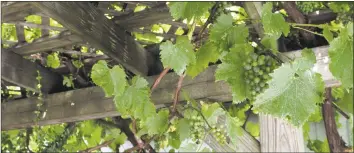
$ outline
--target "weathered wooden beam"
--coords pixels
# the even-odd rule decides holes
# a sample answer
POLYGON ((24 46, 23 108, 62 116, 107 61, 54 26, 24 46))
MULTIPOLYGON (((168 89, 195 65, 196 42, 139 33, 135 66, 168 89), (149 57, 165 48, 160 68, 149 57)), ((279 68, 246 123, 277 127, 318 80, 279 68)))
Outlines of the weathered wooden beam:
POLYGON ((148 26, 153 24, 162 23, 163 21, 170 20, 172 21, 172 18, 169 12, 169 8, 164 4, 160 4, 160 5, 138 12, 120 16, 118 16, 113 19, 116 24, 120 25, 128 30, 135 29, 133 28, 138 28, 148 26))
POLYGON ((38 12, 39 10, 35 7, 34 7, 28 2, 15 2, 8 5, 4 6, 1 7, 1 14, 2 22, 6 22, 17 21, 24 21, 26 16, 34 14, 38 12))
POLYGON ((38 82, 36 79, 37 75, 38 77, 37 71, 39 71, 42 78, 41 80, 42 92, 50 92, 55 86, 59 84, 59 85, 62 84, 61 77, 55 73, 50 71, 47 69, 37 64, 25 59, 19 55, 16 54, 10 51, 2 51, 1 54, 1 79, 27 89, 34 91, 38 91, 37 86, 38 82))
POLYGON ((12 50, 14 52, 20 55, 29 55, 31 54, 43 52, 50 51, 55 48, 58 48, 63 47, 81 42, 82 42, 82 39, 78 37, 79 36, 73 34, 69 31, 63 31, 62 33, 58 35, 53 37, 45 36, 41 38, 39 38, 35 40, 31 43, 22 43, 15 46, 12 50))
MULTIPOLYGON (((86 88, 48 95, 44 102, 48 111, 47 117, 38 122, 42 125, 52 124, 66 122, 72 122, 90 119, 95 119, 105 117, 110 117, 119 115, 116 110, 111 98, 105 98, 103 91, 100 87, 89 87, 91 88, 86 88), (75 105, 71 105, 72 102, 75 105)), ((187 93, 189 93, 192 99, 214 99, 222 102, 232 100, 231 92, 229 86, 223 82, 215 82, 214 74, 217 66, 211 66, 194 79, 186 77, 181 88, 187 93)), ((2 113, 5 114, 2 121, 2 128, 4 129, 25 128, 33 125, 34 114, 31 115, 36 108, 35 98, 29 98, 27 99, 19 100, 9 103, 2 104, 2 113)), ((173 73, 169 73, 163 78, 158 87, 152 94, 152 99, 156 105, 167 104, 171 104, 173 100, 174 91, 179 78, 180 77, 173 73)), ((327 74, 331 72, 328 71, 328 63, 321 62, 322 58, 317 57, 317 66, 325 68, 316 70, 323 76, 332 76, 327 74)), ((339 82, 334 80, 333 78, 323 77, 324 81, 327 86, 334 86, 340 84, 339 82)), ((316 56, 320 56, 326 55, 328 47, 314 48, 316 56)), ((294 52, 285 53, 288 57, 295 57, 302 52, 298 51, 300 53, 294 52)), ((157 76, 152 76, 147 78, 151 84, 157 76)), ((184 101, 184 97, 180 96, 180 101, 184 101)))
POLYGON ((149 66, 153 63, 152 59, 149 53, 144 50, 135 40, 122 29, 114 25, 113 22, 105 17, 103 12, 86 2, 30 2, 47 14, 84 40, 88 41, 93 46, 102 50, 107 55, 124 66, 128 70, 136 74, 147 75, 149 66))

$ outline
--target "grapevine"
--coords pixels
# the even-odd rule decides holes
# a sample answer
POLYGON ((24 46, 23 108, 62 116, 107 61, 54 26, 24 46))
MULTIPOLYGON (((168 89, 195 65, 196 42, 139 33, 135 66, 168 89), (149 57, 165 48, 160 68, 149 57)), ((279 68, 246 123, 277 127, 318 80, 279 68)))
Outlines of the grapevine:
MULTIPOLYGON (((318 60, 313 50, 302 47, 294 59, 288 57, 286 62, 279 55, 283 54, 278 52, 278 39, 285 39, 290 35, 296 36, 300 30, 314 34, 318 37, 324 37, 328 46, 328 68, 335 80, 341 83, 340 88, 334 91, 335 100, 334 107, 340 114, 335 111, 333 123, 338 124, 340 115, 348 117, 352 114, 353 78, 353 4, 342 2, 294 2, 298 8, 304 15, 328 8, 338 15, 336 21, 322 24, 310 24, 290 23, 292 14, 283 10, 280 4, 275 7, 272 3, 258 3, 256 15, 247 9, 247 15, 242 7, 229 2, 168 2, 166 6, 175 22, 183 22, 183 27, 174 27, 178 36, 171 40, 159 37, 153 33, 168 34, 170 25, 160 24, 153 24, 151 30, 140 27, 133 28, 152 33, 139 33, 132 31, 132 37, 145 42, 160 43, 158 55, 164 69, 156 78, 136 75, 132 77, 122 65, 109 66, 107 61, 101 60, 94 64, 89 75, 93 83, 102 89, 102 97, 112 100, 113 106, 125 121, 124 127, 110 118, 44 126, 38 126, 38 122, 45 116, 44 104, 44 95, 41 91, 41 77, 39 71, 36 79, 38 92, 35 125, 32 129, 2 132, 2 151, 15 152, 90 152, 106 147, 117 152, 128 139, 134 146, 125 148, 124 152, 159 152, 167 148, 171 151, 219 151, 198 148, 207 143, 206 139, 210 139, 222 146, 227 145, 237 152, 239 141, 239 137, 244 131, 254 137, 259 137, 261 129, 259 123, 249 122, 250 115, 266 114, 286 120, 292 125, 303 129, 303 134, 309 149, 319 152, 330 151, 330 141, 310 140, 310 123, 325 120, 321 107, 324 101, 325 83, 321 74, 317 73, 318 60), (184 99, 180 98, 185 89, 191 92, 191 78, 208 82, 208 86, 216 81, 215 88, 227 84, 230 88, 229 106, 222 101, 212 100, 198 101, 202 98, 215 96, 213 95, 198 95, 194 100, 185 95, 184 99), (172 102, 171 105, 161 106, 158 98, 172 102), (179 79, 164 80, 166 75, 171 78, 170 71, 179 79), (202 76, 205 70, 213 75, 209 78, 202 76), (262 35, 253 31, 256 26, 262 31, 262 35), (173 86, 167 90, 158 87, 161 82, 164 87, 173 86), (166 94, 156 98, 155 92, 166 94), (312 31, 304 27, 314 27, 317 31, 312 31), (155 143, 155 148, 150 146, 151 141, 155 143)), ((2 40, 16 41, 15 25, 2 23, 2 40)), ((56 52, 46 56, 46 67, 55 69, 60 68, 62 60, 56 52)), ((41 36, 41 29, 25 27, 25 41, 30 42, 41 36)), ((63 75, 63 85, 69 88, 80 88, 74 86, 71 75, 63 75)), ((85 60, 81 59, 71 61, 76 68, 86 68, 85 60)), ((36 24, 41 24, 41 16, 30 16, 25 19, 36 24)), ((138 6, 135 11, 152 11, 156 6, 138 6)), ((122 7, 113 4, 114 10, 126 11, 126 4, 122 7)), ((8 95, 7 90, 2 90, 2 96, 8 95)), ((88 48, 83 47, 80 52, 88 52, 88 48)), ((55 21, 52 25, 61 26, 55 21)), ((103 50, 96 54, 107 53, 103 50)), ((98 106, 106 109, 109 106, 98 106)))

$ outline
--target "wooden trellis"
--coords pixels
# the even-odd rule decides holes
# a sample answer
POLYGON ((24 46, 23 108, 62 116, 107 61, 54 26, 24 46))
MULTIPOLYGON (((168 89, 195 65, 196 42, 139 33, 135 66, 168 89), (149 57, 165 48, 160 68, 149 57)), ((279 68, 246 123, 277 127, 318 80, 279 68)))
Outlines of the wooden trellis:
MULTIPOLYGON (((106 98, 101 88, 83 85, 85 88, 59 92, 58 88, 62 86, 62 74, 67 74, 72 71, 68 65, 63 65, 56 69, 49 69, 38 63, 31 62, 22 57, 34 54, 56 51, 70 55, 77 54, 86 58, 82 61, 86 67, 91 67, 99 60, 111 60, 116 64, 120 64, 131 73, 145 76, 151 85, 157 75, 152 75, 162 71, 162 67, 157 55, 159 51, 158 44, 150 44, 144 48, 146 42, 135 40, 130 32, 145 33, 152 33, 165 39, 176 38, 175 32, 180 27, 188 31, 188 26, 184 22, 173 21, 165 2, 118 2, 122 5, 128 5, 124 11, 119 12, 108 8, 112 2, 99 2, 98 7, 86 2, 6 2, 1 5, 3 22, 16 24, 18 42, 1 41, 13 45, 9 48, 1 51, 2 82, 13 84, 37 92, 36 85, 37 70, 41 73, 43 80, 42 92, 51 93, 44 97, 44 106, 47 111, 46 117, 39 121, 38 125, 44 125, 120 116, 110 98, 106 98), (24 26, 42 29, 42 37, 30 43, 25 42, 24 35, 24 26), (82 45, 102 49, 105 55, 99 55, 72 50, 74 45, 82 45), (151 25, 159 23, 172 25, 168 32, 156 33, 150 31, 151 25), (23 20, 27 15, 42 15, 42 24, 29 23, 23 20), (65 27, 55 27, 49 26, 49 18, 53 18, 65 27), (139 12, 132 11, 138 3, 149 7, 139 12), (49 36, 49 30, 61 31, 58 36, 49 36), (115 16, 112 20, 107 19, 104 14, 115 16)), ((280 151, 281 145, 285 151, 303 151, 303 143, 299 136, 302 132, 279 119, 263 117, 259 119, 267 122, 261 122, 261 129, 274 130, 266 135, 263 133, 260 143, 245 131, 242 136, 238 136, 239 142, 239 151, 257 152, 262 151, 280 151), (280 137, 284 140, 277 141, 280 137)), ((230 88, 225 82, 215 82, 214 74, 216 69, 216 65, 210 67, 194 79, 186 78, 183 83, 182 89, 190 94, 191 98, 199 100, 208 99, 224 102, 232 100, 230 88)), ((8 102, 2 104, 2 130, 6 130, 30 127, 34 125, 36 105, 36 98, 27 98, 8 102)), ((171 104, 175 85, 179 78, 174 72, 166 75, 152 95, 152 100, 158 108, 171 104)), ((327 54, 328 46, 314 48, 317 59, 316 70, 322 75, 327 87, 339 86, 340 82, 335 80, 328 69, 327 54)), ((235 151, 226 146, 220 147, 209 138, 206 142, 212 146, 218 151, 235 151)), ((286 52, 282 55, 295 58, 301 55, 300 51, 286 52)), ((314 19, 319 16, 314 16, 312 22, 321 22, 314 19)), ((196 33, 200 32, 200 27, 196 27, 196 33)), ((182 95, 179 100, 186 101, 182 95)), ((334 17, 324 13, 330 19, 334 17)), ((254 7, 250 2, 247 7, 254 7)), ((258 32, 258 27, 251 27, 258 32)))

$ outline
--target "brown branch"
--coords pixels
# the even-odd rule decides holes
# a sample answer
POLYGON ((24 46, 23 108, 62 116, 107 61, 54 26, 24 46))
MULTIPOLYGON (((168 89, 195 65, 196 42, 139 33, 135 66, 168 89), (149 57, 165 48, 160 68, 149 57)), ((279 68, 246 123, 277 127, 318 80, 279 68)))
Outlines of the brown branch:
POLYGON ((342 110, 336 105, 333 103, 332 104, 332 105, 336 110, 338 112, 344 117, 347 119, 350 119, 349 115, 342 110))
POLYGON ((331 88, 326 88, 325 91, 325 100, 323 105, 322 106, 322 113, 325 126, 326 134, 329 146, 331 152, 343 152, 345 148, 346 148, 345 143, 341 137, 340 136, 338 132, 335 120, 335 116, 334 111, 332 107, 332 103, 333 99, 331 93, 331 88))
POLYGON ((157 138, 158 138, 156 135, 152 137, 152 138, 145 142, 144 146, 140 147, 139 146, 135 146, 131 148, 124 151, 125 153, 129 153, 140 149, 143 149, 149 146, 150 143, 157 138))
MULTIPOLYGON (((294 20, 297 23, 303 24, 307 23, 305 16, 296 8, 296 3, 294 1, 290 1, 288 2, 282 2, 282 5, 288 14, 290 18, 294 20)), ((300 34, 304 37, 305 41, 310 42, 314 40, 315 38, 315 36, 313 34, 305 32, 306 31, 300 31, 300 34)), ((308 30, 310 30, 308 26, 307 29, 308 30)))
POLYGON ((215 15, 217 11, 217 9, 219 9, 219 7, 218 7, 220 2, 218 0, 218 3, 217 1, 211 9, 210 14, 207 20, 204 24, 199 32, 199 33, 196 39, 197 40, 201 39, 201 37, 202 35, 209 23, 210 23, 214 22, 212 21, 215 16, 215 15))
POLYGON ((181 75, 178 82, 174 97, 173 107, 172 109, 172 113, 175 114, 176 110, 176 106, 178 102, 179 95, 182 85, 184 78, 186 74, 185 73, 181 75))
POLYGON ((106 141, 101 144, 98 145, 87 149, 83 151, 80 151, 80 153, 86 153, 91 152, 106 146, 112 143, 114 139, 112 139, 107 141, 106 141))
POLYGON ((162 79, 168 72, 170 68, 168 67, 166 67, 160 74, 156 79, 153 84, 151 88, 151 94, 155 88, 156 90, 156 88, 162 79))

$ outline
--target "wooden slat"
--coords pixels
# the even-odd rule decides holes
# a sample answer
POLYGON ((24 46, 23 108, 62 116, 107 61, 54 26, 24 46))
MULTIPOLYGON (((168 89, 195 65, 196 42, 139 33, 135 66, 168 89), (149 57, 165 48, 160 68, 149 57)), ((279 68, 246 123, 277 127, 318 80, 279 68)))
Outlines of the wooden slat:
MULTIPOLYGON (((41 17, 41 23, 42 21, 41 25, 44 26, 49 26, 50 28, 50 18, 48 17, 41 17)), ((42 36, 49 36, 49 30, 44 28, 42 28, 41 31, 42 36)))
POLYGON ((25 42, 24 30, 24 26, 20 25, 16 25, 16 31, 18 42, 25 42))
POLYGON ((301 128, 297 128, 291 125, 282 119, 275 118, 271 116, 265 115, 260 115, 260 133, 261 151, 264 152, 304 152, 305 147, 304 144, 302 129, 301 128))
POLYGON ((113 19, 115 23, 120 25, 129 30, 136 28, 138 28, 154 24, 162 23, 163 21, 170 20, 172 21, 172 18, 169 12, 169 11, 168 7, 164 4, 160 4, 160 5, 154 7, 146 10, 126 15, 120 16, 118 16, 113 19))
MULTIPOLYGON (((68 30, 62 27, 59 27, 49 26, 49 24, 47 25, 42 25, 28 22, 22 21, 15 21, 13 22, 8 22, 6 23, 10 23, 18 25, 26 26, 30 28, 38 28, 48 30, 50 30, 63 31, 68 30)), ((46 18, 48 17, 43 17, 46 18)))
POLYGON ((82 42, 82 39, 68 31, 63 31, 62 33, 56 36, 52 37, 48 37, 48 36, 34 40, 32 43, 25 43, 17 45, 12 51, 20 55, 28 55, 41 52, 50 51, 55 48, 58 48, 82 42))
POLYGON ((84 40, 88 41, 93 46, 102 50, 107 55, 121 64, 130 71, 136 74, 147 75, 150 62, 152 63, 152 57, 130 36, 122 29, 115 26, 113 22, 105 17, 103 12, 86 2, 33 2, 33 4, 39 8, 45 13, 47 14, 84 40))
POLYGON ((45 68, 40 66, 37 64, 25 59, 19 55, 16 54, 10 51, 2 51, 1 54, 1 73, 2 71, 1 78, 6 81, 17 85, 21 87, 26 88, 33 91, 38 91, 37 87, 38 81, 37 83, 36 77, 38 76, 37 71, 39 71, 42 78, 41 83, 43 92, 50 92, 55 86, 59 84, 59 85, 62 84, 61 77, 53 72, 52 72, 45 68))
POLYGON ((39 10, 27 2, 17 2, 1 7, 1 14, 2 22, 7 22, 20 21, 24 21, 26 16, 34 14, 38 12, 39 10))

